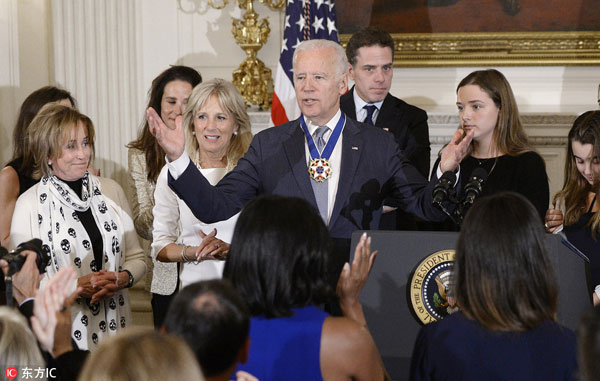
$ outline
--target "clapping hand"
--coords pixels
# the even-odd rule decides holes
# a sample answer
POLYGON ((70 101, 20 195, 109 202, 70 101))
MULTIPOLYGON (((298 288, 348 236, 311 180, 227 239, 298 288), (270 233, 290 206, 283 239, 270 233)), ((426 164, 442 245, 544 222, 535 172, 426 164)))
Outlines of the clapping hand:
POLYGON ((556 209, 556 201, 553 201, 553 207, 547 210, 545 217, 545 228, 548 233, 553 233, 560 228, 561 225, 563 225, 564 217, 562 212, 560 209, 556 209))
POLYGON ((70 315, 69 308, 78 296, 82 288, 78 288, 75 292, 71 292, 75 281, 77 278, 75 270, 71 267, 62 268, 48 280, 45 289, 37 291, 34 303, 33 312, 31 319, 31 326, 42 348, 50 353, 56 353, 55 348, 64 346, 63 343, 67 341, 67 346, 70 346, 70 323, 71 319, 70 315), (57 331, 57 326, 62 327, 66 317, 69 329, 65 330, 59 328, 57 331))

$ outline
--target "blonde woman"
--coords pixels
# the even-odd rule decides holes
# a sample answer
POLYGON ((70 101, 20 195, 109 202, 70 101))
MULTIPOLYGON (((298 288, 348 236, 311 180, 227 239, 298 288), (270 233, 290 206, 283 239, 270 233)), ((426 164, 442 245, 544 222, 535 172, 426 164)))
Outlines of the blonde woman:
POLYGON ((73 266, 77 272, 77 285, 82 288, 81 296, 72 307, 71 314, 73 320, 72 335, 80 350, 93 349, 104 336, 112 335, 131 324, 127 289, 144 276, 146 269, 143 252, 140 247, 124 192, 116 182, 94 176, 87 169, 94 153, 94 125, 88 117, 69 107, 49 103, 42 109, 32 122, 29 131, 30 146, 35 158, 33 176, 40 178, 40 182, 32 187, 17 200, 11 226, 10 247, 33 238, 40 238, 43 242, 43 248, 51 257, 43 283, 64 267, 73 266))
POLYGON ((120 334, 106 341, 93 353, 89 356, 78 379, 82 381, 99 381, 118 380, 125 381, 144 380, 148 381, 157 380, 204 381, 202 372, 191 350, 183 340, 170 334, 162 333, 150 329, 134 328, 120 334))
MULTIPOLYGON (((221 79, 212 79, 196 86, 189 98, 182 123, 186 134, 186 149, 193 162, 213 186, 235 167, 238 161, 248 149, 251 140, 250 121, 241 95, 231 83, 221 79)), ((158 178, 155 194, 154 221, 152 255, 162 262, 182 262, 180 277, 182 287, 199 280, 221 278, 224 264, 223 260, 227 254, 237 215, 226 220, 212 224, 206 224, 196 218, 188 207, 168 186, 168 169, 165 165, 158 178)))

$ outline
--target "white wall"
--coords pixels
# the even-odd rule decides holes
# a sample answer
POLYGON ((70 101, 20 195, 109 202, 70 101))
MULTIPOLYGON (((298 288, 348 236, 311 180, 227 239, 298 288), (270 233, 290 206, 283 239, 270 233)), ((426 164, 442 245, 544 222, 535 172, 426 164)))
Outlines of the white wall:
POLYGON ((12 133, 20 105, 27 95, 38 88, 49 83, 49 70, 50 60, 49 55, 48 20, 48 0, 0 0, 0 163, 5 163, 12 155, 12 133))

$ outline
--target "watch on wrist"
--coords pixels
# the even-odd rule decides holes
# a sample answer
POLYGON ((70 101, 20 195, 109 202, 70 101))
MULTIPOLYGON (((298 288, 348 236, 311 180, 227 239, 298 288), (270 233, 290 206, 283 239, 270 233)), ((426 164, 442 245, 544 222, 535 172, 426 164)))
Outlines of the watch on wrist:
POLYGON ((131 288, 133 286, 134 280, 133 276, 129 270, 122 270, 127 273, 129 277, 129 280, 127 285, 126 288, 131 288))

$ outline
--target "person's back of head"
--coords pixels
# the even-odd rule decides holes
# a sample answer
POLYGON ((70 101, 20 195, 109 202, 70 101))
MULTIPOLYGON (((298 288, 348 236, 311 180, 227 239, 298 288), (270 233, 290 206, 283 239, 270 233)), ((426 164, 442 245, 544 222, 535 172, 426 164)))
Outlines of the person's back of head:
POLYGON ((100 345, 88 358, 78 378, 81 381, 131 381, 144 380, 148 381, 179 380, 193 381, 204 380, 202 373, 191 351, 184 341, 175 336, 144 328, 131 328, 103 341, 100 345))
POLYGON ((257 197, 246 205, 238 218, 224 270, 224 278, 229 279, 237 291, 248 304, 252 316, 263 315, 270 317, 292 316, 291 309, 328 302, 332 296, 332 291, 327 278, 327 273, 331 244, 328 230, 316 209, 303 199, 269 195, 257 197))
POLYGON ((209 280, 197 282, 186 287, 177 294, 170 306, 165 319, 164 327, 167 332, 174 334, 184 339, 193 351, 206 377, 210 378, 225 375, 230 376, 239 361, 245 362, 247 358, 250 314, 244 301, 227 280, 209 280))
POLYGON ((24 317, 17 310, 2 306, 0 308, 0 364, 5 369, 12 366, 19 370, 24 367, 32 368, 45 367, 45 363, 38 347, 37 341, 33 333, 30 329, 24 317))
POLYGON ((600 307, 596 307, 583 315, 577 332, 578 338, 578 358, 581 381, 592 381, 600 379, 600 363, 598 360, 600 357, 600 307))
POLYGON ((512 192, 504 192, 482 198, 469 210, 462 226, 457 245, 454 272, 454 287, 458 305, 466 316, 478 322, 488 329, 503 331, 523 331, 534 327, 546 320, 555 318, 557 307, 557 289, 553 266, 549 258, 544 242, 545 234, 535 207, 524 197, 512 192))

